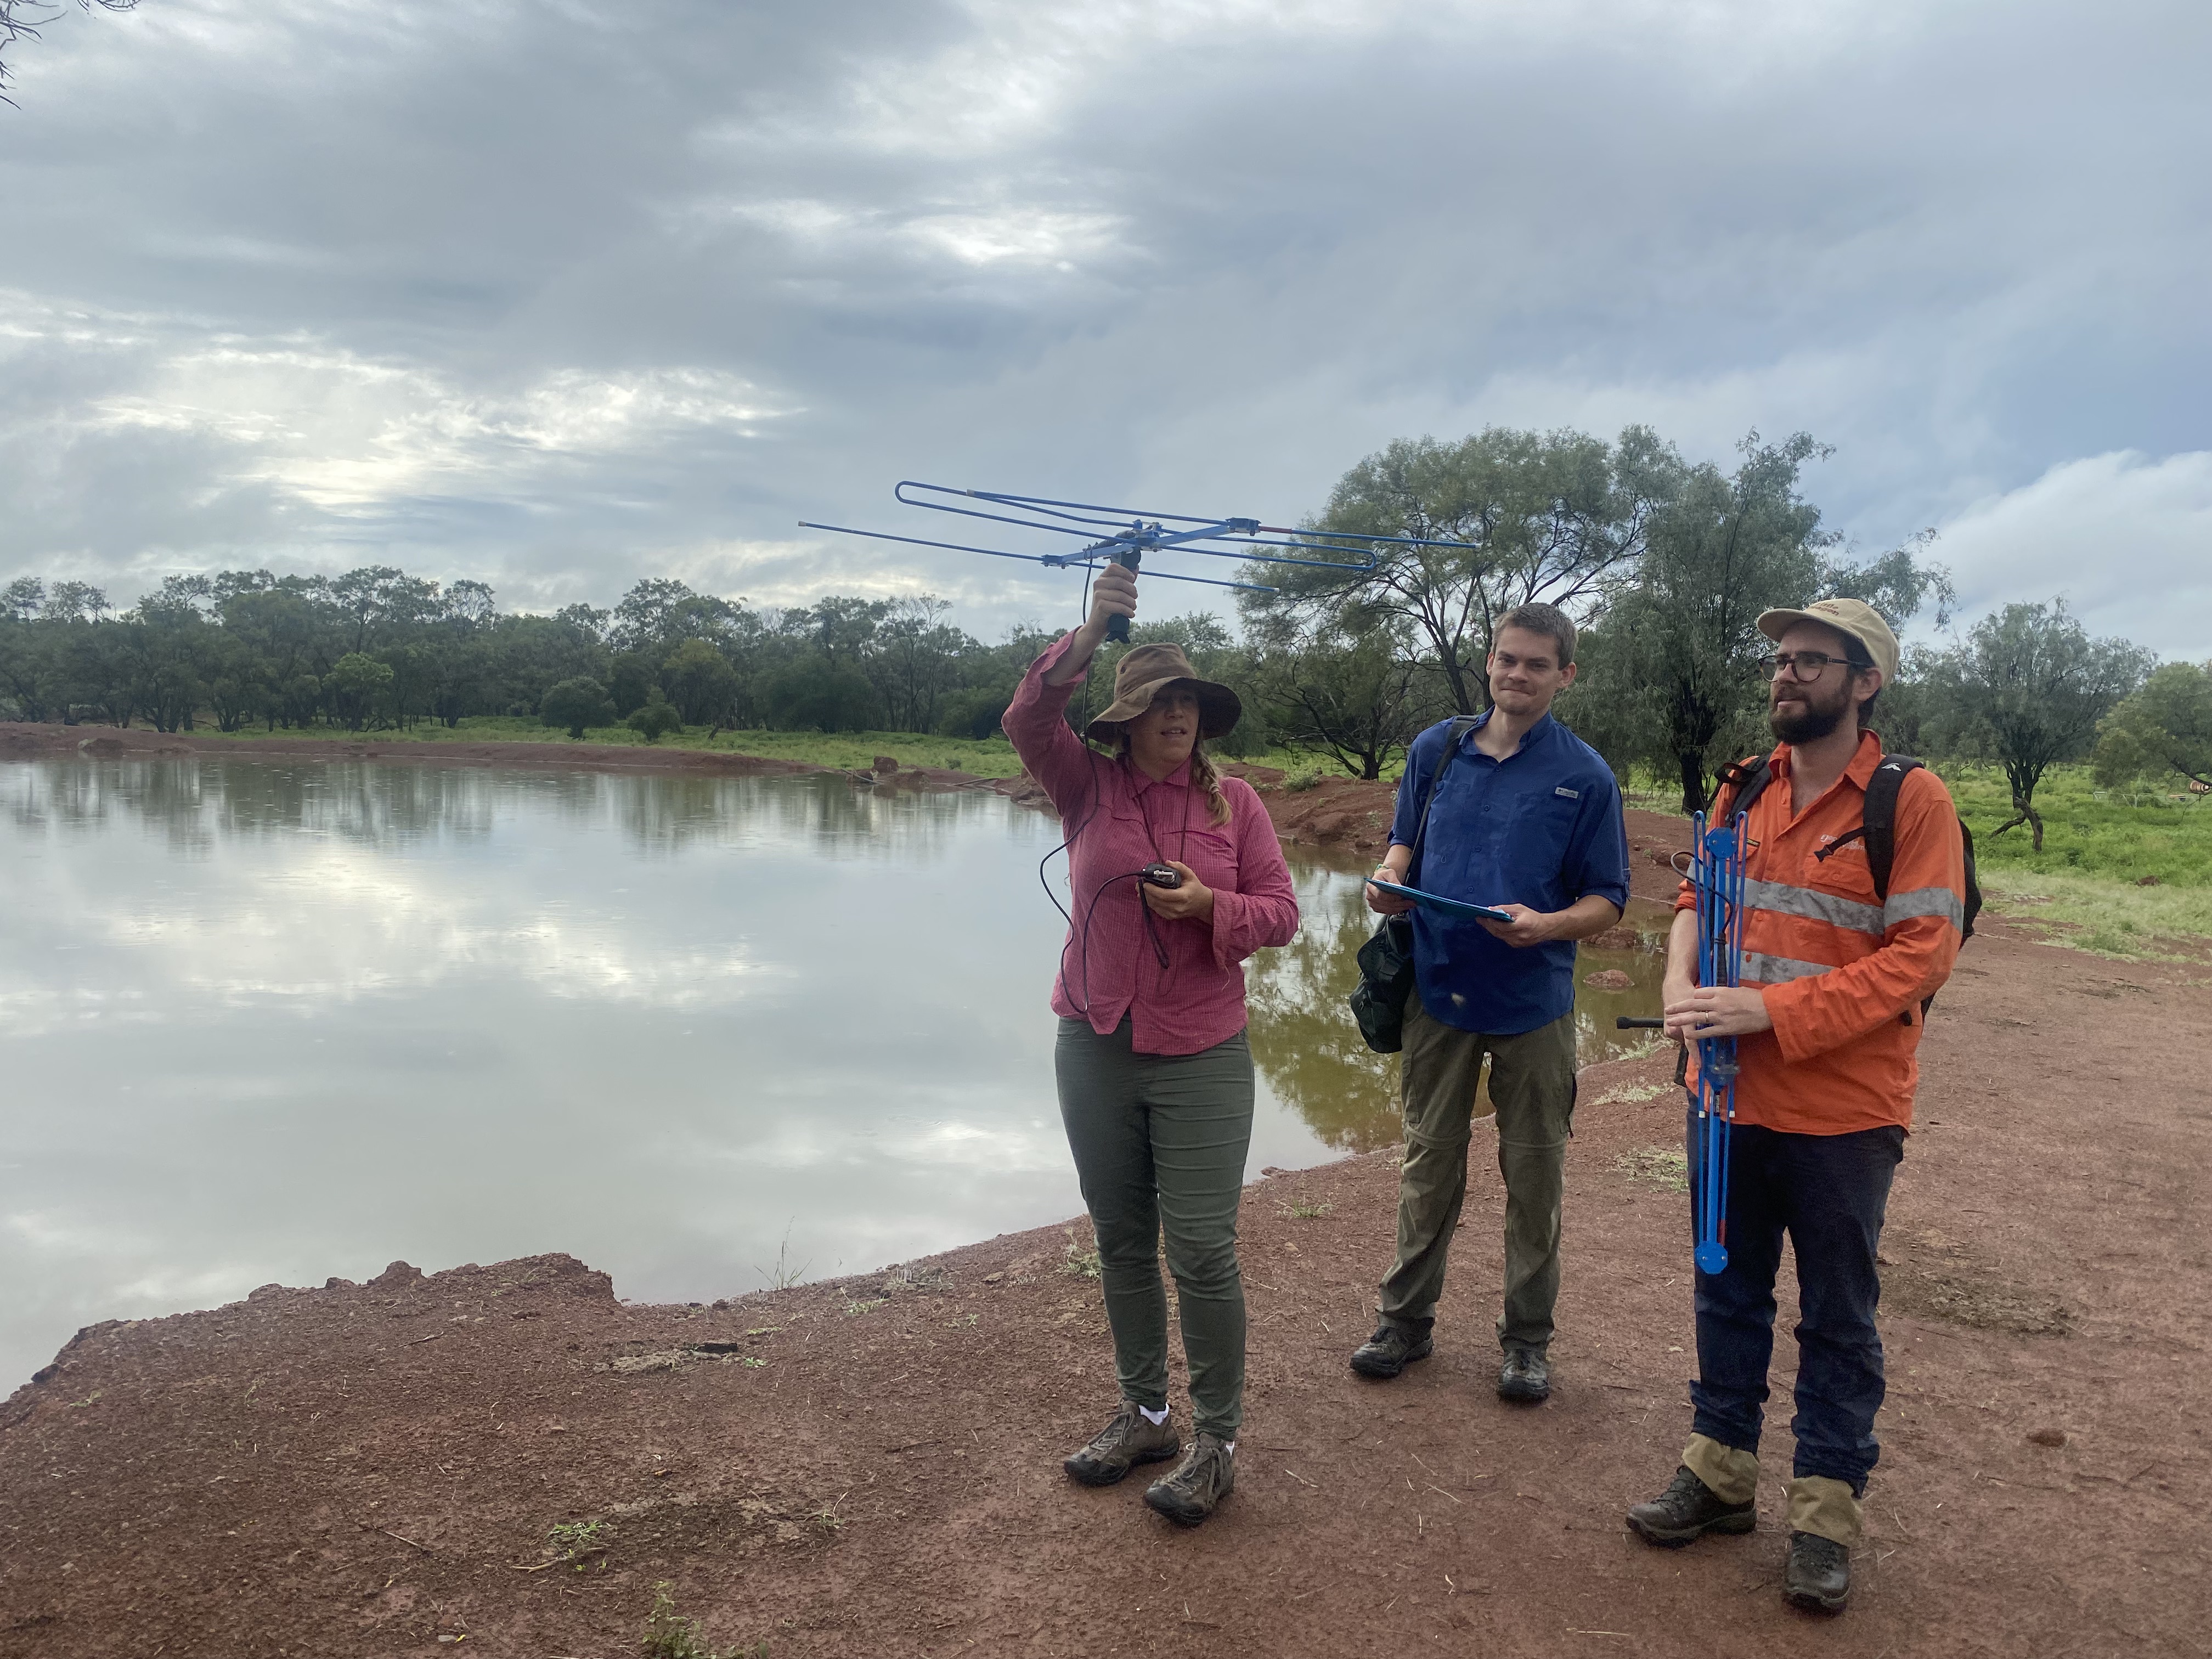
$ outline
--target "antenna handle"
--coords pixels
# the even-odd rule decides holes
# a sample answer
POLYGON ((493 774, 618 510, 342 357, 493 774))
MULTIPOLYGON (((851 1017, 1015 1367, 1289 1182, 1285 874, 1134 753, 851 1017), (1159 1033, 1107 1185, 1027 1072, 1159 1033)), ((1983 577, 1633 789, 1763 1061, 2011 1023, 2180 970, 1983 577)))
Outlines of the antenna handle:
MULTIPOLYGON (((1109 618, 1105 635, 1107 642, 1125 642, 1130 638, 1130 618, 1116 614, 1109 618)), ((1111 562, 1120 564, 1133 572, 1139 568, 1141 555, 1137 549, 1124 549, 1111 555, 1111 562)))

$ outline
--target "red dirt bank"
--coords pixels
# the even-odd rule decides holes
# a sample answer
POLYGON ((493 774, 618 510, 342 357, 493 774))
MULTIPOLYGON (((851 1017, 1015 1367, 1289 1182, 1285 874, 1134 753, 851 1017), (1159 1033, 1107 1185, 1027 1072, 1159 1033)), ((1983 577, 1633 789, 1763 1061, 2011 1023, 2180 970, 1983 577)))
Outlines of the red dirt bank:
MULTIPOLYGON (((0 1656, 425 1654, 632 1654, 657 1581, 720 1643, 767 1641, 775 1654, 2203 1654, 2207 1543, 2201 1498, 2212 1468, 2203 1368, 2212 1317, 2202 1285, 2212 1257, 2212 1006, 2197 969, 2112 964, 2003 935, 1976 940, 1929 1022, 1921 1109, 1884 1239, 1892 1389, 1854 1610, 1815 1626, 1780 1605, 1782 1427, 1768 1441, 1760 1533, 1667 1554, 1636 1544, 1619 1514, 1666 1478, 1686 1430, 1689 1325, 1685 1200, 1625 1171, 1681 1128, 1663 1055, 1587 1071, 1569 1164, 1567 1267, 1554 1400, 1530 1412, 1494 1400, 1489 1305, 1499 1268, 1496 1182, 1477 1177, 1435 1358, 1379 1387, 1346 1370, 1388 1255, 1395 1170, 1385 1154, 1265 1180, 1247 1194, 1244 1255, 1253 1314, 1250 1398, 1239 1489, 1213 1523, 1183 1534, 1145 1510, 1136 1488, 1075 1489, 1056 1467, 1110 1407, 1110 1356, 1095 1281, 1067 1275, 1060 1229, 1006 1237, 901 1270, 696 1308, 623 1306, 604 1276, 560 1255, 302 1291, 270 1286, 216 1311, 90 1328, 0 1412, 0 1656), (549 1527, 597 1518, 606 1553, 540 1572, 549 1527)), ((1679 822, 1637 815, 1639 889, 1657 891, 1679 822)), ((1777 1419, 1786 1419, 1792 1347, 1778 1342, 1777 1419)))

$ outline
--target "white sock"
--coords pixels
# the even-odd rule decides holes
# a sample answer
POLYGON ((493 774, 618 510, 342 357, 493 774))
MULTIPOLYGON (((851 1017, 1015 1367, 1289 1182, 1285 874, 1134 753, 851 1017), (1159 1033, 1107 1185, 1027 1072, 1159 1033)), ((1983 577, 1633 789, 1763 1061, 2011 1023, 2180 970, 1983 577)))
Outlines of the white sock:
POLYGON ((1225 1452, 1233 1455, 1236 1449, 1237 1443, 1233 1440, 1224 1442, 1224 1449, 1225 1452))
POLYGON ((1139 1407, 1139 1409, 1142 1416, 1152 1425, 1158 1426, 1164 1423, 1169 1415, 1169 1408, 1164 1407, 1158 1410, 1139 1407))

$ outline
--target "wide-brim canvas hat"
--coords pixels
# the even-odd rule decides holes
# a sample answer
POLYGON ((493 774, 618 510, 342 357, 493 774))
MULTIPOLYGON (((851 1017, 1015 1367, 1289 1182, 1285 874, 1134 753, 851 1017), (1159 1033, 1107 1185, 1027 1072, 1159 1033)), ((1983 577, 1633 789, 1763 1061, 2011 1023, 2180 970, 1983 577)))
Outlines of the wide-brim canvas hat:
POLYGON ((1858 641, 1864 647, 1875 666, 1881 672, 1885 685, 1897 683, 1900 650, 1893 631, 1878 612, 1862 600, 1849 599, 1820 599, 1802 609, 1771 608, 1759 614, 1755 625, 1763 635, 1778 642, 1790 626, 1801 622, 1813 622, 1832 628, 1858 641))
POLYGON ((1171 644, 1145 644, 1133 647, 1125 653, 1116 665, 1113 704, 1088 724, 1085 733, 1093 742, 1112 743, 1122 725, 1144 714, 1162 689, 1180 684, 1188 685, 1197 696, 1201 739, 1224 737, 1235 728, 1242 716, 1241 699, 1228 686, 1199 678, 1182 649, 1171 644))

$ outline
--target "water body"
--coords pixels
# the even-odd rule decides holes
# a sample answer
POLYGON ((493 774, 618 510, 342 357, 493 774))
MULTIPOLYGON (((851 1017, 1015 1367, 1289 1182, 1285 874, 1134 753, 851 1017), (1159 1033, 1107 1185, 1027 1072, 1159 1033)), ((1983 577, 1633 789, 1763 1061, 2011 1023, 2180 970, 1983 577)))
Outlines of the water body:
MULTIPOLYGON (((832 777, 714 779, 198 758, 156 763, 62 760, 0 764, 0 1393, 25 1377, 82 1323, 216 1305, 263 1283, 368 1278, 397 1258, 428 1269, 562 1249, 613 1273, 619 1294, 639 1300, 705 1300, 757 1288, 779 1270, 817 1277, 861 1271, 1080 1212, 1052 1090, 1048 988, 1062 929, 1036 878, 1057 823, 989 794, 887 795, 832 777)), ((1343 1008, 1370 918, 1354 872, 1309 860, 1293 864, 1306 919, 1299 940, 1249 969, 1261 1095, 1250 1167, 1299 1167, 1396 1139, 1395 1062, 1366 1052, 1343 1008)), ((1617 1045, 1613 1014, 1656 1006, 1656 957, 1586 951, 1583 970, 1626 969, 1637 989, 1583 996, 1584 1060, 1617 1045)))

